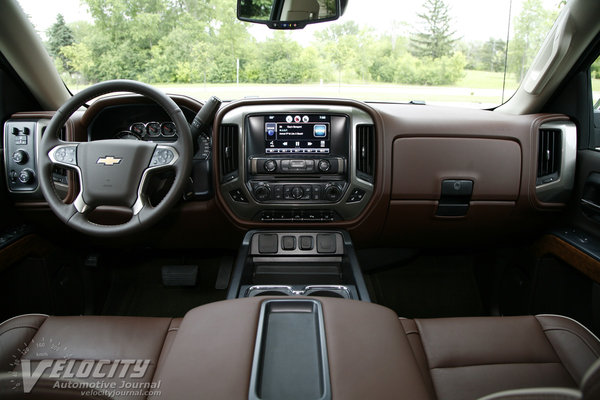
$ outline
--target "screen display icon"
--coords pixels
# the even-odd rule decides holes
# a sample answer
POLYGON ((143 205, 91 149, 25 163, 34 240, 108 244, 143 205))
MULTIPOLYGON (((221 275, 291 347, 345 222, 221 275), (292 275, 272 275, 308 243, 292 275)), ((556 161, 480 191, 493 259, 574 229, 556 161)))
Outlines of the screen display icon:
POLYGON ((314 126, 314 136, 319 138, 323 138, 327 136, 327 127, 326 125, 316 124, 314 126))

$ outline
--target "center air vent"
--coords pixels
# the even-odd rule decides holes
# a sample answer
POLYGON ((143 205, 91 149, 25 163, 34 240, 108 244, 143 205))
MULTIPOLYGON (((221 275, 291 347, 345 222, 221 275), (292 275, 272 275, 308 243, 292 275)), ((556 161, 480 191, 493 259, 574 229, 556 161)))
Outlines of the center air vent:
POLYGON ((222 180, 224 181, 228 181, 238 176, 238 125, 221 125, 219 133, 219 146, 220 164, 222 180))
POLYGON ((373 182, 375 165, 374 148, 375 144, 374 137, 374 125, 358 125, 356 128, 356 168, 357 176, 370 182, 373 182))
POLYGON ((561 145, 562 141, 561 136, 561 131, 557 129, 540 129, 539 132, 538 155, 537 174, 536 185, 546 184, 557 180, 559 176, 561 160, 561 145))

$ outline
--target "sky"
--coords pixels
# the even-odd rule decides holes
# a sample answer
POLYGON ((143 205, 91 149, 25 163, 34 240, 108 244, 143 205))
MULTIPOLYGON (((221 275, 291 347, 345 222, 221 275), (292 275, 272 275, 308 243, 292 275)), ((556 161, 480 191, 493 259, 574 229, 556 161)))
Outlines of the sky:
MULTIPOLYGON (((506 39, 510 0, 445 0, 450 7, 450 13, 454 22, 453 27, 456 31, 456 36, 467 41, 484 41, 492 37, 502 39, 506 39)), ((418 26, 417 13, 421 11, 424 0, 348 0, 347 10, 339 22, 350 20, 365 21, 379 32, 394 32, 399 35, 405 35, 415 30, 418 26)), ((55 20, 58 13, 62 13, 68 23, 80 20, 91 20, 86 7, 81 5, 80 0, 18 0, 25 11, 30 17, 37 30, 43 35, 55 20)), ((293 37, 301 44, 310 42, 315 31, 323 28, 326 24, 315 24, 306 28, 302 31, 293 31, 293 37)), ((264 26, 257 25, 251 28, 250 32, 260 40, 270 35, 271 31, 264 26)), ((512 17, 519 14, 523 0, 512 0, 512 17)), ((557 8, 558 0, 542 0, 546 8, 557 8)), ((237 0, 231 0, 232 4, 237 0)))

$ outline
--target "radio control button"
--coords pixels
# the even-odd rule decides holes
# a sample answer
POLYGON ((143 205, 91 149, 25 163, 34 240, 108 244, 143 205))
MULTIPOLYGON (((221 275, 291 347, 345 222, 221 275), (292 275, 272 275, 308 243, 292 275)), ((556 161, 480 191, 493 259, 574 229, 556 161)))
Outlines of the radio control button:
POLYGON ((267 160, 264 164, 264 169, 268 172, 274 172, 277 168, 277 164, 275 160, 267 160))
POLYGON ((327 172, 331 169, 331 165, 329 161, 330 160, 320 160, 318 163, 318 168, 320 172, 327 172))

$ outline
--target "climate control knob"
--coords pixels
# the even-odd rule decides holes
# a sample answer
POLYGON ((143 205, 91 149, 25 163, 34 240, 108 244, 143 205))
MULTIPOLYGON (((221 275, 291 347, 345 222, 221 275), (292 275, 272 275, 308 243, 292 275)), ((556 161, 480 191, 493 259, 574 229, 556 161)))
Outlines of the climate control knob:
POLYGON ((14 152, 12 156, 12 160, 16 163, 21 165, 26 163, 28 159, 28 154, 26 151, 22 150, 18 150, 14 152))
POLYGON ((258 201, 265 201, 270 199, 270 189, 268 186, 264 185, 260 185, 254 188, 254 193, 258 201))
POLYGON ((303 197, 304 193, 303 189, 299 187, 294 187, 291 191, 292 197, 295 199, 300 199, 303 197))
POLYGON ((264 169, 268 172, 274 172, 277 168, 277 163, 274 161, 276 160, 266 160, 264 164, 264 169))
POLYGON ((29 169, 25 169, 20 172, 18 176, 18 180, 23 184, 28 184, 32 182, 34 178, 34 172, 29 169))
POLYGON ((324 191, 324 195, 326 200, 331 201, 337 201, 339 198, 341 194, 341 190, 338 186, 331 184, 332 185, 327 185, 324 191))
POLYGON ((331 166, 330 162, 327 160, 320 160, 318 163, 318 168, 320 172, 327 172, 330 170, 331 166))

